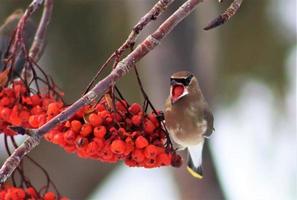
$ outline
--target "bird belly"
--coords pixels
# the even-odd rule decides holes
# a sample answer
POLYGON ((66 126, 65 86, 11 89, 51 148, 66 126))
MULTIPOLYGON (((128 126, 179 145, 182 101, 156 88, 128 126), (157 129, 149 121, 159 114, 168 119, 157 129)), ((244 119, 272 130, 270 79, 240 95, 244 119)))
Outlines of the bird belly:
POLYGON ((201 133, 200 135, 200 130, 198 130, 195 128, 191 130, 187 127, 178 126, 178 123, 176 128, 168 128, 171 138, 174 142, 182 146, 182 147, 186 147, 198 144, 203 140, 203 137, 201 133))
POLYGON ((197 111, 191 105, 186 108, 182 107, 177 107, 167 106, 165 113, 165 122, 171 138, 174 142, 183 147, 187 147, 189 146, 196 145, 203 141, 205 133, 207 129, 207 121, 199 116, 202 115, 197 111))

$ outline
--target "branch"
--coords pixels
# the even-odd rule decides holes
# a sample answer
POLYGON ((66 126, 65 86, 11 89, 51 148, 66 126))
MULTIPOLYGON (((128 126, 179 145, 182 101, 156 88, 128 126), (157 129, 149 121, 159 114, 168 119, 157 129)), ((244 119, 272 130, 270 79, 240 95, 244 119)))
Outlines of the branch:
POLYGON ((131 47, 135 44, 137 38, 140 33, 145 27, 147 25, 153 20, 155 20, 159 17, 161 13, 165 11, 170 4, 171 4, 176 0, 159 0, 151 9, 147 14, 142 17, 139 21, 133 28, 131 32, 126 40, 106 61, 100 68, 96 74, 90 82, 85 91, 88 92, 90 88, 91 88, 95 81, 101 73, 106 67, 116 56, 120 56, 125 50, 131 47))
POLYGON ((230 18, 234 16, 237 12, 241 5, 243 1, 244 0, 234 0, 231 4, 226 10, 223 14, 220 15, 209 23, 204 29, 205 30, 209 30, 219 26, 230 20, 230 18))
POLYGON ((30 57, 37 63, 40 58, 41 58, 45 45, 45 41, 47 30, 48 25, 51 19, 51 17, 53 9, 53 0, 45 0, 44 5, 43 13, 37 30, 35 34, 34 40, 31 46, 29 53, 29 57, 30 57))
MULTIPOLYGON (((13 42, 8 51, 10 56, 15 54, 15 55, 22 49, 23 37, 24 27, 26 24, 28 20, 36 10, 40 7, 43 2, 43 0, 33 0, 26 10, 24 14, 20 19, 17 26, 13 42)), ((14 66, 15 62, 15 59, 12 59, 9 63, 8 67, 14 66)))
POLYGON ((38 129, 34 130, 35 134, 31 137, 27 138, 23 144, 18 148, 14 152, 4 163, 0 170, 0 183, 4 183, 11 174, 19 164, 26 154, 27 154, 35 147, 39 144, 42 136, 53 128, 58 124, 67 120, 73 115, 83 106, 89 104, 96 99, 102 97, 107 89, 108 90, 111 85, 125 75, 132 69, 133 69, 133 65, 137 62, 158 45, 162 39, 170 33, 176 25, 191 13, 202 0, 188 0, 171 15, 166 21, 162 23, 154 33, 149 36, 139 45, 126 57, 122 61, 118 63, 115 69, 106 77, 95 85, 95 87, 65 110, 42 126, 38 129))

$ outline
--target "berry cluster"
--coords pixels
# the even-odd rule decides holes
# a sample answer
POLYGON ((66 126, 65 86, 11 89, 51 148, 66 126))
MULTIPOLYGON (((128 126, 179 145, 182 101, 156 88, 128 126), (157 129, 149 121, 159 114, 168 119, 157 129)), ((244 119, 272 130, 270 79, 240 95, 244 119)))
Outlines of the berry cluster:
POLYGON ((159 121, 154 113, 146 114, 140 105, 136 103, 129 106, 126 101, 122 100, 116 101, 114 109, 103 99, 94 106, 86 106, 81 109, 68 121, 46 134, 45 138, 49 141, 62 147, 68 152, 75 152, 80 157, 94 159, 110 163, 114 163, 120 160, 124 160, 126 165, 131 166, 136 166, 149 168, 172 165, 173 166, 179 166, 181 161, 180 156, 176 154, 173 150, 166 145, 167 137, 159 121))
POLYGON ((64 197, 58 197, 52 192, 48 192, 43 195, 41 195, 32 187, 26 188, 26 189, 15 187, 9 186, 7 185, 0 189, 0 200, 69 200, 68 198, 64 197))
POLYGON ((25 128, 36 128, 40 126, 60 112, 63 107, 63 103, 56 100, 53 95, 45 94, 47 95, 43 95, 31 94, 27 86, 21 81, 15 81, 7 87, 0 89, 0 132, 3 132, 8 135, 13 135, 16 133, 9 129, 9 126, 21 126, 25 128))

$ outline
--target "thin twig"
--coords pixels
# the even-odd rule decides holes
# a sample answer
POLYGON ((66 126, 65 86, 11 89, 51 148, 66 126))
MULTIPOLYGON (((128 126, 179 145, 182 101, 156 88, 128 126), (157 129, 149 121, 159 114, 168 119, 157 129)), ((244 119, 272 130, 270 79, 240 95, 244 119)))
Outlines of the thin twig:
POLYGON ((75 114, 77 110, 86 105, 101 97, 108 90, 110 86, 121 78, 125 75, 132 69, 134 64, 137 62, 157 46, 159 45, 160 41, 172 31, 174 27, 191 13, 197 6, 203 0, 188 0, 181 6, 164 22, 160 25, 156 31, 149 36, 139 45, 126 57, 122 61, 118 63, 117 67, 106 77, 95 85, 93 89, 59 114, 55 117, 39 128, 35 130, 33 130, 35 134, 25 140, 23 144, 16 149, 13 153, 4 163, 0 170, 0 183, 4 183, 7 179, 19 164, 26 154, 27 154, 39 144, 43 135, 49 131, 53 128, 58 124, 67 120, 75 114))
POLYGON ((243 1, 244 0, 234 0, 231 4, 226 10, 226 11, 210 22, 204 29, 205 30, 209 30, 219 26, 223 24, 228 21, 229 21, 230 18, 236 14, 240 7, 243 1))
MULTIPOLYGON (((9 55, 18 55, 19 52, 23 50, 24 52, 23 45, 23 38, 24 28, 27 23, 27 22, 34 12, 40 7, 43 2, 43 0, 33 0, 26 10, 22 17, 20 19, 18 23, 14 37, 14 39, 11 44, 8 51, 9 53, 9 55)), ((8 62, 8 67, 14 66, 15 64, 15 59, 13 59, 8 62)))
POLYGON ((147 14, 143 16, 133 28, 131 32, 125 42, 114 52, 110 56, 107 60, 100 68, 97 72, 95 76, 94 76, 85 90, 84 94, 86 94, 90 89, 103 70, 107 67, 110 62, 117 57, 120 57, 123 53, 126 50, 135 44, 137 38, 140 33, 145 27, 147 25, 152 21, 157 19, 167 8, 170 4, 171 4, 176 0, 159 0, 151 9, 147 14))
POLYGON ((48 25, 50 22, 52 14, 53 8, 53 0, 45 0, 44 3, 43 13, 41 18, 39 24, 37 31, 36 31, 34 39, 29 52, 29 57, 31 57, 35 62, 39 62, 38 61, 42 55, 45 45, 45 41, 47 30, 48 25))

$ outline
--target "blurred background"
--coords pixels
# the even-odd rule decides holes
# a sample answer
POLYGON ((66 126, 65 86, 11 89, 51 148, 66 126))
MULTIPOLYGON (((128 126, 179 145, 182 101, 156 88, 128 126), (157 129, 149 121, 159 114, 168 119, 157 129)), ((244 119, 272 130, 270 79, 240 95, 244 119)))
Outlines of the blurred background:
MULTIPOLYGON (((159 109, 164 109, 163 104, 169 93, 169 76, 179 70, 190 70, 196 74, 215 117, 215 132, 207 144, 204 154, 205 179, 201 180, 194 179, 182 168, 163 168, 151 170, 129 168, 120 163, 116 164, 107 164, 96 161, 80 159, 75 155, 66 153, 58 147, 45 141, 33 151, 30 155, 46 168, 62 194, 74 200, 86 199, 91 200, 103 199, 118 200, 143 200, 159 199, 166 200, 246 200, 290 200, 297 199, 296 96, 296 0, 281 1, 275 0, 245 0, 237 15, 228 23, 217 29, 206 32, 202 27, 230 4, 231 0, 226 0, 221 5, 215 0, 202 2, 196 11, 187 18, 152 52, 143 59, 138 65, 145 87, 154 105, 159 109)), ((53 17, 48 31, 48 45, 40 63, 43 68, 52 75, 65 94, 66 102, 71 103, 78 98, 99 67, 114 50, 120 46, 130 32, 131 28, 151 7, 157 1, 137 0, 55 0, 53 17)), ((130 102, 142 102, 142 98, 133 72, 120 81, 121 90, 130 102)), ((31 1, 11 0, 0 0, 0 23, 16 8, 25 8, 31 1)), ((156 28, 160 22, 183 2, 177 0, 161 18, 145 29, 139 41, 156 28)), ((35 185, 40 185, 45 182, 41 173, 29 165, 27 170, 35 185)), ((1 153, 1 161, 7 156, 1 153)))

